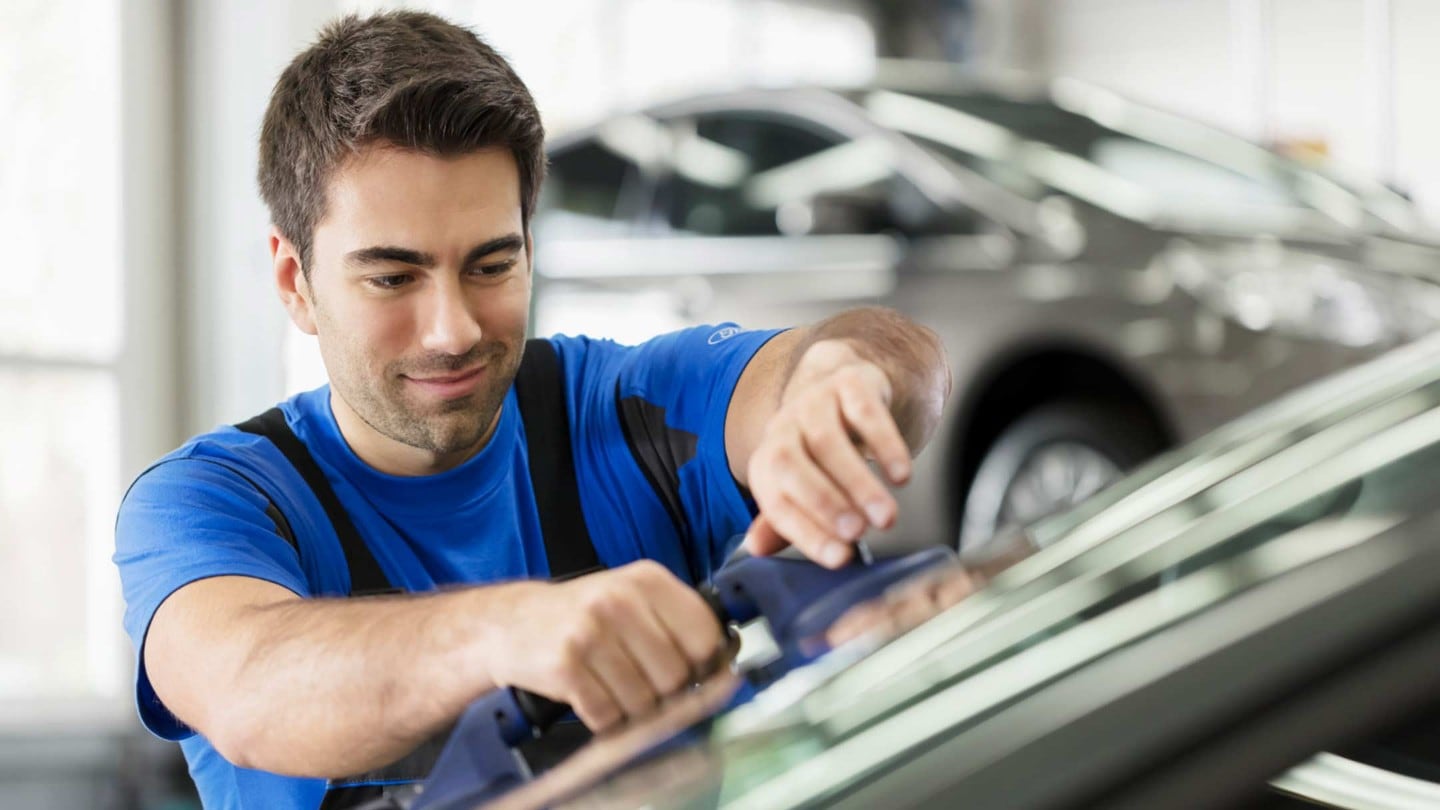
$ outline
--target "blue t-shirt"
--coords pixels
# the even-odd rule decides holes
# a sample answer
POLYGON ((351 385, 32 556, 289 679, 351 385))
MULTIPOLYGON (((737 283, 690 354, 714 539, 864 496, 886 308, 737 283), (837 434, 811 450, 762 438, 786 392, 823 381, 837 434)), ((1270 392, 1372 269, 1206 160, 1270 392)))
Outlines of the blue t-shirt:
MULTIPOLYGON (((582 509, 600 562, 611 568, 644 558, 658 561, 684 580, 704 579, 731 551, 727 541, 746 528, 754 513, 730 473, 724 442, 724 421, 734 387, 750 358, 776 332, 744 331, 727 324, 669 333, 634 347, 580 337, 551 338, 564 366, 569 421, 582 509)), ((206 739, 175 718, 155 695, 143 667, 142 643, 154 613, 167 597, 191 581, 222 575, 249 576, 279 584, 303 597, 342 596, 349 592, 348 572, 339 541, 311 491, 268 440, 226 426, 193 439, 141 474, 123 500, 116 526, 116 560, 126 601, 125 626, 137 650, 137 703, 144 726, 164 739, 179 740, 206 808, 317 808, 323 799, 325 781, 288 777, 230 765, 206 739), (284 515, 305 552, 298 556, 266 513, 272 500, 284 515)), ((291 428, 309 449, 387 577, 396 587, 424 592, 444 585, 546 577, 548 567, 527 464, 527 448, 513 388, 504 401, 497 429, 485 448, 457 468, 429 477, 397 477, 378 472, 356 457, 343 438, 331 411, 328 386, 298 395, 280 406, 291 428)))

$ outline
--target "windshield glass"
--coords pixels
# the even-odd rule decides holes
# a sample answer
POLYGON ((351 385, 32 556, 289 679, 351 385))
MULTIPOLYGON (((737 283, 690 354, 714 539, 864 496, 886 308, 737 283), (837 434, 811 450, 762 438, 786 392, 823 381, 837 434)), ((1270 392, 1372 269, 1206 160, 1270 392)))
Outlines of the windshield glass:
MULTIPOLYGON (((1287 404, 1273 408, 1268 423, 1285 426, 1279 443, 1257 460, 1159 508, 1073 554, 1067 535, 1001 574, 982 590, 860 660, 848 663, 791 699, 784 680, 756 700, 693 732, 695 738, 633 768, 586 798, 586 807, 643 802, 659 806, 777 806, 822 798, 873 772, 903 762, 919 746, 957 734, 1083 666, 1256 587, 1363 543, 1436 504, 1439 487, 1430 474, 1440 462, 1440 345, 1433 340, 1364 368, 1369 396, 1352 395, 1300 424, 1287 423, 1287 404), (662 776, 668 783, 663 796, 655 796, 654 785, 662 776)), ((1201 467, 1223 459, 1214 442, 1201 467)), ((787 680, 805 681, 800 669, 787 680)))
POLYGON ((1404 228, 1414 225, 1412 216, 1397 209, 1395 193, 1364 195, 1322 171, 1313 170, 1247 142, 1178 117, 1133 105, 1105 93, 1071 91, 1058 94, 1060 104, 1047 100, 1027 100, 986 92, 871 92, 863 102, 881 123, 908 133, 932 150, 1014 191, 1033 197, 1055 190, 1070 194, 1122 215, 1145 219, 1161 215, 1250 223, 1277 228, 1296 227, 1315 221, 1316 213, 1351 226, 1361 225, 1365 213, 1404 228), (1184 200, 1184 210, 1169 210, 1168 203, 1184 200))

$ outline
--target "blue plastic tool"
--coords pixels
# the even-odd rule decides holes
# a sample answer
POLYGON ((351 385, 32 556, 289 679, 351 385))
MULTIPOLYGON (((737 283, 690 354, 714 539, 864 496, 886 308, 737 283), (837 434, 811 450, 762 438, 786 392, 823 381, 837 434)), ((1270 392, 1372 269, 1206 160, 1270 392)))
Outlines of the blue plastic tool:
MULTIPOLYGON (((810 661, 827 650, 819 640, 825 630, 849 608, 884 593, 889 588, 917 574, 956 560, 950 548, 936 547, 904 556, 867 563, 859 561, 834 571, 805 560, 771 557, 743 557, 730 562, 714 575, 712 584, 700 590, 723 625, 743 624, 763 616, 781 653, 781 660, 767 669, 766 675, 772 677, 810 661)), ((475 805, 501 795, 531 778, 528 767, 514 747, 535 737, 569 713, 569 707, 521 690, 510 688, 495 691, 477 701, 463 714, 411 810, 444 810, 475 805)))

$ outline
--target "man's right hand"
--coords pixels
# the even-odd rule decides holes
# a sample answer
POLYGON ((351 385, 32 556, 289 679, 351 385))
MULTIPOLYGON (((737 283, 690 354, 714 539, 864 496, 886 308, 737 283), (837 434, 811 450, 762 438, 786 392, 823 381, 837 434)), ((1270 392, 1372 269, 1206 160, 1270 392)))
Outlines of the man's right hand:
POLYGON ((500 687, 518 687, 570 705, 582 722, 594 732, 653 712, 660 700, 705 677, 727 662, 730 654, 721 624, 701 597, 657 562, 643 561, 561 583, 515 583, 511 587, 505 616, 495 616, 487 632, 492 635, 494 656, 486 662, 493 682, 500 687))

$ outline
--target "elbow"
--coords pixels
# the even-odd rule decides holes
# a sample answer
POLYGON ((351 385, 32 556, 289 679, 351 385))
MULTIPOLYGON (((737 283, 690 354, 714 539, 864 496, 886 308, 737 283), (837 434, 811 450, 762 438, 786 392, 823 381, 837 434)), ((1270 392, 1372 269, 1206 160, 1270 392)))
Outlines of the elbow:
POLYGON ((277 724, 262 712, 254 711, 253 705, 244 700, 226 701, 226 708, 209 718, 206 726, 197 728, 225 760, 238 767, 271 772, 289 776, 316 778, 328 778, 328 774, 303 772, 302 757, 275 734, 277 724))
POLYGON ((260 724, 249 718, 247 712, 232 708, 222 716, 213 718, 199 730, 225 760, 238 767, 274 771, 264 753, 265 746, 260 724))
POLYGON ((273 713, 254 711, 240 704, 226 711, 225 716, 212 718, 210 729, 200 731, 225 760, 238 767, 293 777, 315 779, 343 779, 390 763, 387 759, 368 760, 365 752, 343 746, 327 744, 323 736, 312 735, 306 729, 275 723, 273 713))

